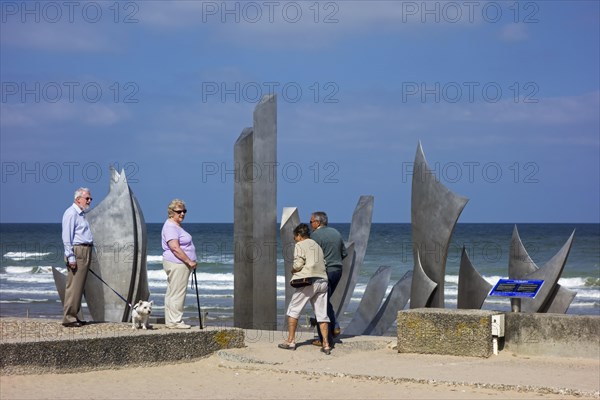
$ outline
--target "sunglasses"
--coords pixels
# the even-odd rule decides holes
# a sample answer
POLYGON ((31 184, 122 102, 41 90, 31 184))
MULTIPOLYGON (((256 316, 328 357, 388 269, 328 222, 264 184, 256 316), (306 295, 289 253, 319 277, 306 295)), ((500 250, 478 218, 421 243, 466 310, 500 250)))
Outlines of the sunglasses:
POLYGON ((172 211, 178 214, 185 213, 187 213, 187 209, 182 209, 184 210, 174 210, 172 211))
POLYGON ((82 198, 87 201, 92 201, 92 198, 90 197, 79 197, 82 198))

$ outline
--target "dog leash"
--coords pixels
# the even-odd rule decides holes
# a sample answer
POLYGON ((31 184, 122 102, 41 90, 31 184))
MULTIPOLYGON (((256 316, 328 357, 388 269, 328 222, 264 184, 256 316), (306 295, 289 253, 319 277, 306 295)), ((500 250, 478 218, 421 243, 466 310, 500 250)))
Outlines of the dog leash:
POLYGON ((97 274, 90 268, 88 268, 88 271, 92 273, 95 276, 104 284, 110 289, 131 308, 133 309, 134 307, 121 295, 109 285, 97 274))

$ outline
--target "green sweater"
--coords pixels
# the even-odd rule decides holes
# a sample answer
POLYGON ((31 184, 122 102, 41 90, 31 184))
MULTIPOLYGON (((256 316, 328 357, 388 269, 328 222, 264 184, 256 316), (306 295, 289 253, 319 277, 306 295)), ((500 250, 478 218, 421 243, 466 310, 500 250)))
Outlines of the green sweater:
POLYGON ((342 261, 347 255, 347 253, 342 236, 336 229, 327 226, 323 226, 313 231, 310 238, 317 242, 322 249, 325 257, 325 262, 327 269, 337 268, 341 269, 343 265, 342 261))

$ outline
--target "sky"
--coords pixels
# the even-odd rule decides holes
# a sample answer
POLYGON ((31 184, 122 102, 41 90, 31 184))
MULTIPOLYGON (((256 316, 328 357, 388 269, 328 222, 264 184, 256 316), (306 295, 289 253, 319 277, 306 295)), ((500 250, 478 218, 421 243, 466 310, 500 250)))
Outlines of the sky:
MULTIPOLYGON (((373 222, 410 222, 411 170, 418 144, 422 145, 426 159, 440 181, 454 193, 470 198, 458 223, 600 223, 600 2, 596 1, 67 1, 1 1, 0 6, 0 154, 1 160, 0 223, 59 222, 77 187, 90 187, 96 205, 108 194, 110 165, 124 172, 148 223, 165 221, 167 204, 175 197, 185 200, 188 211, 186 222, 233 222, 233 146, 244 128, 252 126, 252 112, 263 95, 277 95, 277 220, 284 207, 298 207, 301 220, 307 221, 311 211, 326 210, 331 222, 350 222, 360 195, 374 195, 373 222)), ((259 165, 257 173, 269 173, 259 165)))

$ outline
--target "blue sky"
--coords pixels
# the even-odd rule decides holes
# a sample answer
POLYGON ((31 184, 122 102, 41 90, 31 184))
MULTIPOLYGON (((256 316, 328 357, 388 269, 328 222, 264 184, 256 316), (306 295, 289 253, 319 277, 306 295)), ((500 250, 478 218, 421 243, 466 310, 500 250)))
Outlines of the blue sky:
POLYGON ((108 165, 124 168, 148 222, 163 222, 167 203, 175 197, 185 199, 189 211, 187 222, 233 222, 233 145, 245 126, 252 126, 252 112, 261 95, 275 93, 278 99, 278 217, 285 206, 299 206, 301 220, 317 209, 328 211, 332 222, 349 222, 360 195, 375 195, 374 222, 410 222, 410 172, 419 140, 429 163, 447 188, 470 199, 458 222, 600 222, 600 12, 599 1, 427 1, 218 2, 204 1, 1 1, 1 58, 0 149, 1 163, 0 222, 58 222, 78 186, 90 187, 96 204, 108 193, 108 165))

